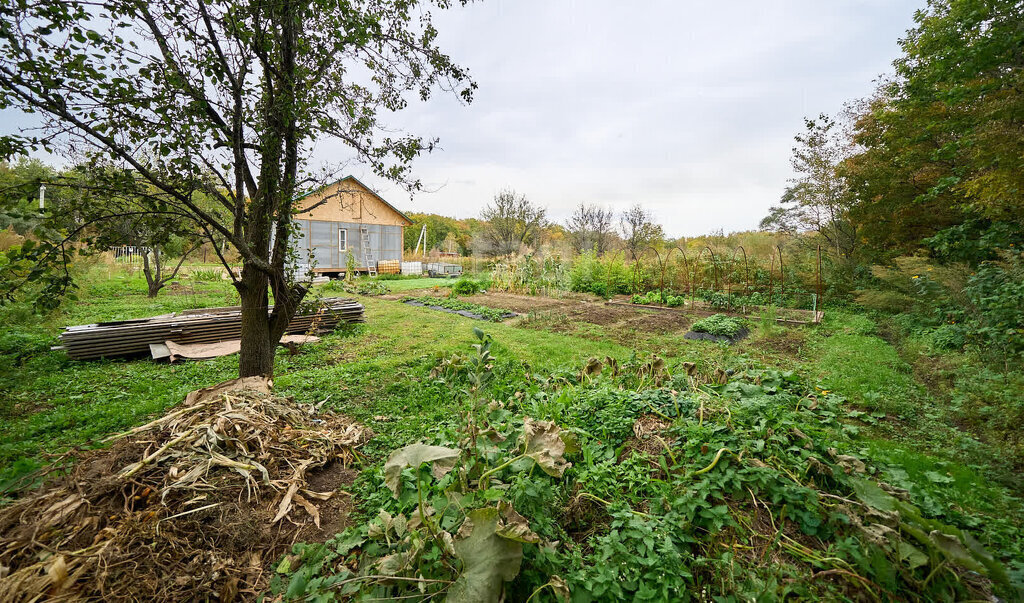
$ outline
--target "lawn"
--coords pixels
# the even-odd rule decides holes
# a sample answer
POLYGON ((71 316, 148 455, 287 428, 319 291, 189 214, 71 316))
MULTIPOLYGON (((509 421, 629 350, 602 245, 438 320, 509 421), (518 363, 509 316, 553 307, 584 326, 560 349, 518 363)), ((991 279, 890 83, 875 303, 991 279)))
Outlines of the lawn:
MULTIPOLYGON (((660 571, 654 564, 648 577, 595 573, 602 555, 617 555, 608 534, 650 529, 655 538, 679 538, 678 547, 661 551, 669 559, 683 551, 699 577, 678 582, 678 589, 724 577, 717 564, 740 563, 722 589, 750 593, 769 588, 774 570, 798 580, 833 566, 812 560, 831 554, 858 563, 832 514, 794 516, 809 491, 791 489, 734 469, 726 453, 722 471, 712 470, 696 507, 678 497, 698 470, 711 465, 716 449, 743 450, 780 476, 791 472, 798 484, 807 483, 806 451, 775 442, 784 423, 820 441, 820 455, 841 454, 863 459, 878 476, 905 490, 926 517, 969 530, 1004 561, 1017 581, 1024 563, 1021 539, 1021 489, 1003 474, 972 462, 986 446, 941 420, 932 397, 894 347, 878 336, 874 322, 858 314, 830 313, 820 326, 783 327, 766 320, 750 320, 751 337, 733 345, 683 339, 689 316, 670 326, 656 311, 625 309, 613 316, 597 302, 572 302, 502 322, 485 322, 376 297, 359 297, 366 308, 366 324, 344 327, 293 355, 281 348, 276 359, 275 392, 303 402, 321 402, 369 425, 378 434, 365 449, 365 464, 351 491, 358 505, 347 538, 359 538, 370 552, 365 525, 382 507, 408 514, 407 502, 380 495, 381 467, 391 450, 418 442, 455 445, 471 398, 501 399, 513 412, 509 430, 521 429, 524 414, 573 429, 583 441, 583 454, 564 482, 538 487, 536 472, 504 478, 521 511, 533 510, 534 528, 546 539, 576 538, 587 546, 547 554, 528 544, 521 581, 512 589, 537 588, 556 570, 576 589, 631 599, 660 571), (803 529, 802 558, 791 544, 780 568, 736 557, 723 538, 754 539, 764 517, 748 507, 747 489, 761 496, 781 496, 782 512, 803 529), (674 426, 662 436, 679 448, 658 444, 639 457, 622 457, 643 417, 660 417, 674 426), (492 384, 477 392, 464 381, 478 339, 474 327, 493 339, 492 384), (669 537, 658 531, 680 512, 701 528, 669 537), (606 512, 573 500, 572 488, 587 487, 590 497, 609 503, 606 512), (550 522, 575 504, 583 527, 550 522), (580 376, 585 366, 599 359, 605 369, 601 376, 580 376), (937 443, 970 439, 973 446, 943 447, 937 443), (688 381, 686 363, 693 362, 696 381, 688 381), (661 458, 654 474, 644 458, 661 458), (589 303, 598 319, 578 310, 589 303), (738 380, 722 389, 713 380, 738 380)), ((138 317, 197 307, 234 304, 234 292, 228 283, 186 283, 149 300, 139 278, 116 276, 91 281, 76 301, 44 321, 6 329, 0 340, 0 488, 70 447, 101 447, 103 438, 142 423, 180 402, 188 391, 234 377, 237 357, 168 365, 144 360, 72 361, 49 348, 62 325, 138 317)), ((276 588, 293 588, 314 577, 342 576, 323 565, 323 549, 298 547, 303 569, 282 571, 276 588)), ((387 281, 394 291, 438 285, 436 278, 387 281)), ((829 583, 796 593, 825 597, 843 592, 829 583)), ((656 558, 630 553, 615 563, 652 564, 656 558)), ((888 588, 907 589, 912 578, 891 577, 888 588)), ((475 303, 509 304, 509 298, 476 296, 475 303)), ((868 558, 857 572, 881 581, 868 558)), ((817 487, 843 488, 828 479, 817 487)), ((480 492, 485 501, 506 495, 480 492)))

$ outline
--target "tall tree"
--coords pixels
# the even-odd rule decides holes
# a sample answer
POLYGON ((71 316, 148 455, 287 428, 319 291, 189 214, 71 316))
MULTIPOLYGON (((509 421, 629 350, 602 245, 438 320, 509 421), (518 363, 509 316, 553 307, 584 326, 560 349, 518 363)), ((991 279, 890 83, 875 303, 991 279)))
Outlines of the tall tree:
POLYGON ((851 258, 857 245, 857 231, 848 214, 853 198, 849 191, 846 180, 838 168, 849 155, 849 137, 836 120, 826 115, 821 115, 816 119, 805 119, 805 131, 795 137, 797 144, 792 150, 791 166, 797 175, 783 193, 780 206, 772 207, 760 225, 762 229, 782 232, 813 231, 823 239, 826 247, 834 251, 836 258, 851 258))
MULTIPOLYGON (((380 114, 404 109, 411 93, 425 100, 439 87, 470 102, 475 83, 436 46, 437 31, 418 0, 268 0, 260 3, 237 0, 69 0, 17 1, 0 5, 0 107, 17 107, 45 116, 43 132, 7 135, 0 139, 0 155, 9 156, 63 143, 97 150, 135 174, 161 193, 147 207, 155 213, 178 215, 209 238, 222 237, 238 251, 244 266, 235 284, 242 302, 242 339, 239 369, 241 375, 272 375, 275 346, 307 290, 285 271, 294 200, 302 189, 317 183, 305 175, 312 145, 320 138, 337 138, 378 174, 414 190, 419 184, 409 173, 411 159, 433 148, 436 141, 384 132, 380 114), (215 201, 224 214, 212 214, 194 199, 199 191, 215 201)), ((62 254, 55 244, 38 256, 42 259, 62 254)), ((449 0, 437 0, 434 4, 448 8, 449 0)))
POLYGON ((1024 95, 1024 22, 1018 0, 929 0, 928 7, 915 13, 915 25, 900 42, 903 55, 895 61, 896 71, 861 112, 855 125, 854 140, 860 149, 843 166, 858 202, 851 212, 868 244, 881 256, 910 252, 920 248, 923 240, 952 229, 979 234, 988 225, 999 230, 1024 231, 1024 95), (966 222, 975 224, 966 231, 959 226, 966 222))
POLYGON ((645 249, 664 240, 664 232, 662 227, 654 221, 653 215, 641 205, 637 203, 621 213, 619 219, 619 223, 624 244, 632 259, 636 260, 645 249))
POLYGON ((945 173, 935 184, 936 190, 951 189, 962 195, 964 205, 988 218, 1024 222, 1024 53, 1024 14, 1019 0, 930 0, 927 8, 915 14, 916 25, 900 43, 904 54, 895 62, 897 77, 889 91, 892 109, 904 115, 916 117, 920 128, 915 133, 918 137, 934 141, 938 149, 930 163, 945 173))
MULTIPOLYGON (((185 260, 208 239, 188 221, 181 221, 179 214, 152 212, 149 207, 167 196, 129 170, 119 170, 102 162, 84 161, 67 172, 67 177, 56 181, 61 188, 73 188, 78 192, 65 201, 63 211, 73 213, 77 223, 86 227, 77 229, 82 233, 81 239, 93 250, 108 250, 123 246, 129 246, 141 251, 143 274, 147 282, 148 297, 154 297, 177 275, 185 260), (181 246, 176 262, 169 262, 168 248, 181 246)), ((192 197, 195 203, 214 215, 219 213, 217 206, 198 192, 192 197)))
POLYGON ((539 236, 545 224, 546 210, 528 200, 525 196, 508 189, 498 193, 492 202, 481 211, 481 219, 487 222, 482 234, 488 255, 506 255, 515 253, 525 246, 536 245, 539 241, 539 236))
POLYGON ((593 251, 598 255, 603 255, 608 248, 612 233, 612 222, 614 214, 610 209, 593 204, 586 204, 581 202, 575 209, 567 222, 566 227, 570 234, 570 242, 575 252, 593 251))

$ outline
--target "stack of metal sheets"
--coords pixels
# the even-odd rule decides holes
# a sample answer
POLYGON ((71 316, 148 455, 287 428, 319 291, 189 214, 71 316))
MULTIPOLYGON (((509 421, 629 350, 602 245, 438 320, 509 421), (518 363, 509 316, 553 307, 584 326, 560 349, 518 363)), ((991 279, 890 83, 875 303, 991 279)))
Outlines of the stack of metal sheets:
MULTIPOLYGON (((67 327, 60 336, 62 345, 54 349, 64 349, 72 359, 81 359, 150 354, 150 345, 169 341, 181 344, 210 343, 241 338, 241 315, 240 306, 191 310, 143 319, 111 322, 67 327)), ((341 298, 326 298, 313 310, 300 313, 293 317, 286 330, 286 334, 320 334, 333 331, 340 322, 356 323, 364 321, 364 307, 353 299, 341 298)))

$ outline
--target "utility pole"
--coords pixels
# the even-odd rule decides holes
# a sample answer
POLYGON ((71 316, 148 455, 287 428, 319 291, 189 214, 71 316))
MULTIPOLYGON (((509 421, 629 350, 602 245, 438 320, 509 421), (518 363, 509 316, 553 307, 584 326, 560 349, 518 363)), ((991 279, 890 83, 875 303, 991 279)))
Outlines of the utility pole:
POLYGON ((426 224, 424 224, 421 229, 421 231, 414 250, 414 256, 416 255, 419 249, 421 242, 423 245, 423 252, 425 256, 426 250, 426 224))

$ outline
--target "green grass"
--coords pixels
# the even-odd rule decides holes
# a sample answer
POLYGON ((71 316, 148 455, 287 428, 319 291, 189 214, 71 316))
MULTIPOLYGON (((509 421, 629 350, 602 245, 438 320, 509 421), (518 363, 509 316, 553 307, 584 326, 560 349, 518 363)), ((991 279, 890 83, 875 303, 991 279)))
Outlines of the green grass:
POLYGON ((912 411, 922 392, 920 386, 914 382, 911 367, 902 360, 895 349, 875 333, 874 323, 864 316, 831 312, 826 314, 822 332, 831 334, 818 340, 811 353, 817 357, 813 368, 817 373, 824 389, 839 391, 855 403, 864 407, 898 414, 912 411))
MULTIPOLYGON (((435 287, 451 287, 455 280, 444 278, 412 278, 410 279, 387 280, 381 281, 386 283, 391 290, 395 292, 400 292, 421 289, 427 289, 435 287)), ((356 280, 367 280, 362 278, 356 280)))
MULTIPOLYGON (((598 325, 562 317, 524 317, 503 323, 488 323, 379 298, 361 297, 368 323, 339 330, 293 356, 281 349, 277 357, 275 389, 303 401, 322 401, 370 425, 378 435, 366 449, 373 463, 379 463, 391 449, 450 430, 454 420, 452 392, 427 376, 439 359, 466 354, 474 342, 471 328, 481 326, 495 339, 494 351, 510 384, 526 375, 576 375, 589 358, 615 357, 621 363, 646 361, 652 353, 665 358, 670 372, 681 373, 680 363, 694 361, 702 371, 760 366, 793 369, 802 380, 848 399, 844 421, 858 451, 885 464, 893 483, 908 485, 929 511, 985 517, 988 542, 1022 557, 1012 536, 1021 524, 1021 485, 993 480, 993 448, 951 425, 941 400, 916 380, 912 364, 880 336, 873 320, 853 313, 828 312, 823 326, 783 328, 767 320, 738 346, 710 346, 684 340, 681 332, 652 332, 598 325)), ((170 365, 143 360, 71 361, 62 352, 49 350, 62 325, 142 317, 190 308, 235 304, 237 299, 228 281, 162 292, 155 300, 146 299, 143 279, 116 274, 87 282, 77 300, 45 320, 6 321, 0 343, 0 484, 70 447, 99 445, 103 438, 143 422, 181 401, 188 391, 234 377, 237 357, 170 365)), ((386 282, 398 291, 452 283, 441 279, 405 279, 386 282)), ((571 401, 547 401, 551 414, 571 401)), ((0 318, 13 317, 15 309, 3 309, 0 318)), ((996 388, 1002 383, 994 380, 985 387, 996 388)))

